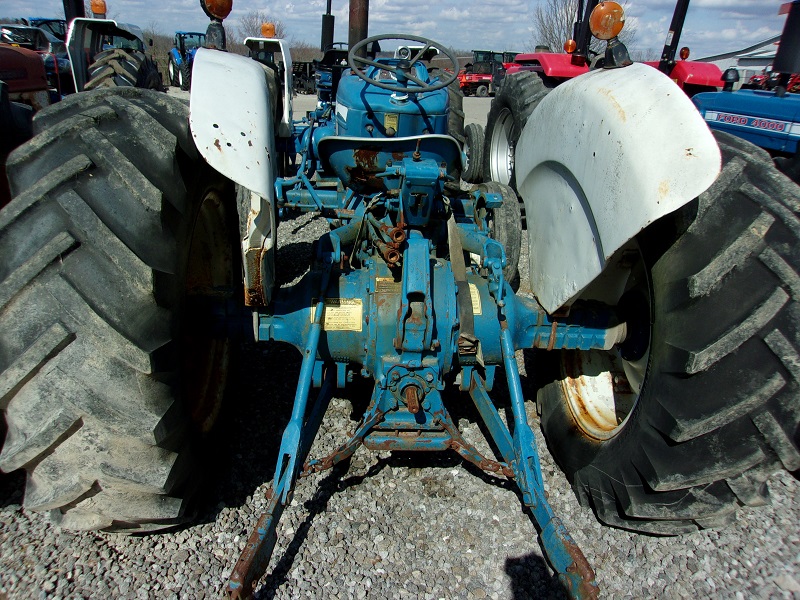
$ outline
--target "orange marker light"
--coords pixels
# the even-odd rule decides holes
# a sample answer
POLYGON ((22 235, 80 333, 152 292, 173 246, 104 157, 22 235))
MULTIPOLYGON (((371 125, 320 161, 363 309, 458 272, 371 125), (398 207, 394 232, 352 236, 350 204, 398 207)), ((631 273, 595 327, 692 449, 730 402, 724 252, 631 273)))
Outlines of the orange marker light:
POLYGON ((209 14, 218 19, 223 20, 231 13, 233 0, 201 0, 209 14))
POLYGON ((679 55, 682 60, 686 60, 689 58, 690 54, 690 49, 685 46, 680 49, 679 54, 679 55))
POLYGON ((601 2, 595 7, 590 16, 590 28, 591 32, 597 39, 604 40, 609 40, 619 35, 624 26, 625 18, 624 11, 620 4, 616 2, 609 1, 607 2, 601 2))
POLYGON ((261 26, 261 36, 264 38, 275 38, 275 34, 276 32, 274 23, 268 22, 264 22, 261 26))
POLYGON ((107 12, 107 8, 105 0, 91 0, 91 10, 93 14, 104 14, 107 12))
POLYGON ((577 49, 577 45, 574 39, 568 39, 564 44, 563 48, 566 53, 571 54, 577 49))

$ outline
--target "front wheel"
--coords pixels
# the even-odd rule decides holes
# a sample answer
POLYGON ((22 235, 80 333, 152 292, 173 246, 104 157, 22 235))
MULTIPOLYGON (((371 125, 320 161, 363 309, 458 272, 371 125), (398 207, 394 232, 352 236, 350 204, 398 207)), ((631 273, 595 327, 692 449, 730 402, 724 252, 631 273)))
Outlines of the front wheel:
POLYGON ((168 60, 168 76, 170 85, 175 87, 179 86, 178 77, 178 71, 173 59, 171 55, 168 60))
POLYGON ((481 125, 474 123, 469 123, 464 130, 465 137, 464 148, 466 159, 465 167, 462 174, 462 179, 468 183, 479 183, 483 181, 483 153, 484 129, 481 125))
POLYGON ((495 95, 488 113, 483 157, 484 165, 484 180, 495 181, 511 186, 516 192, 517 186, 515 171, 515 150, 516 144, 530 116, 535 108, 548 92, 537 74, 530 72, 518 72, 505 77, 501 90, 495 95))
POLYGON ((202 318, 189 322, 187 306, 192 297, 236 298, 241 283, 233 184, 211 171, 197 155, 188 130, 188 105, 162 94, 130 87, 77 94, 37 114, 34 124, 37 136, 10 155, 8 170, 15 199, 0 212, 0 342, 0 380, 4 381, 1 406, 9 429, 0 456, 2 471, 27 470, 24 507, 49 513, 64 528, 139 532, 171 527, 190 516, 187 506, 207 465, 198 457, 222 405, 229 359, 229 341, 197 334, 202 318))
POLYGON ((619 254, 601 278, 586 290, 586 299, 615 303, 628 328, 628 339, 614 352, 562 352, 554 381, 538 392, 543 429, 554 456, 563 468, 582 503, 592 507, 602 522, 627 529, 664 534, 678 533, 723 524, 733 519, 738 505, 762 505, 767 497, 765 479, 778 469, 800 469, 800 411, 797 404, 800 393, 800 313, 799 188, 775 170, 768 155, 741 139, 715 132, 725 161, 721 175, 708 191, 676 213, 653 224, 619 254))

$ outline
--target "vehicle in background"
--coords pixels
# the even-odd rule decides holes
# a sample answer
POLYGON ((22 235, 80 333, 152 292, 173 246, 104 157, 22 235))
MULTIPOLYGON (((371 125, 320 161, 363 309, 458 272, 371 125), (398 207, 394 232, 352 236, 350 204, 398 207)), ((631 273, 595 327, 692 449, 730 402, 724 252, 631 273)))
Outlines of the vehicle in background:
POLYGON ((29 17, 25 19, 22 19, 23 23, 33 27, 37 27, 51 34, 61 41, 65 43, 67 34, 67 23, 65 19, 37 17, 29 17))
MULTIPOLYGON (((689 61, 690 48, 683 46, 678 53, 678 45, 690 0, 677 0, 674 12, 660 61, 645 61, 643 64, 656 68, 667 75, 690 97, 700 92, 717 91, 722 85, 722 72, 716 64, 701 62, 689 61), (675 60, 677 52, 679 60, 675 60)), ((578 40, 568 39, 564 45, 564 53, 540 52, 521 54, 516 57, 515 64, 508 67, 506 75, 517 72, 530 71, 537 73, 542 80, 545 87, 551 89, 562 83, 595 67, 602 67, 606 57, 591 51, 581 38, 588 39, 588 33, 575 30, 574 37, 578 40)))
POLYGON ((168 75, 170 85, 178 87, 185 91, 189 91, 191 84, 191 70, 195 54, 205 43, 205 33, 198 32, 176 31, 173 44, 173 48, 169 50, 168 61, 168 75))
POLYGON ((293 90, 295 94, 316 94, 315 65, 314 61, 305 61, 303 62, 296 62, 292 64, 293 76, 293 90))
POLYGON ((11 197, 5 172, 6 158, 12 150, 32 136, 32 120, 34 112, 50 104, 49 86, 44 64, 39 53, 23 47, 0 43, 0 120, 0 203, 0 208, 9 202, 11 197))
POLYGON ((458 79, 461 91, 466 95, 472 95, 483 97, 495 94, 497 86, 501 82, 507 68, 514 63, 515 58, 520 54, 512 51, 499 52, 486 50, 473 50, 472 62, 466 64, 464 68, 458 73, 458 79))
MULTIPOLYGON (((781 73, 772 70, 771 66, 761 73, 751 76, 747 83, 742 85, 742 89, 761 89, 772 90, 779 84, 781 73)), ((791 75, 786 86, 786 91, 792 93, 800 93, 800 74, 796 73, 791 75)))
POLYGON ((0 42, 35 51, 40 55, 44 63, 48 81, 52 92, 51 102, 58 101, 62 96, 75 91, 72 79, 71 67, 65 43, 47 31, 37 27, 13 24, 2 24, 0 28, 0 42))
MULTIPOLYGON (((128 86, 159 90, 163 89, 160 72, 152 57, 146 54, 145 39, 142 30, 138 26, 106 19, 92 18, 76 18, 73 22, 68 34, 67 47, 73 68, 75 87, 78 91, 95 89, 103 87, 128 86)), ((147 43, 152 46, 152 39, 147 43)))
POLYGON ((771 72, 766 72, 760 83, 764 89, 741 89, 733 92, 733 85, 738 79, 738 72, 734 69, 728 69, 723 77, 730 82, 721 92, 697 94, 692 100, 711 129, 726 132, 744 139, 768 151, 775 160, 776 166, 794 180, 800 183, 800 95, 789 92, 800 88, 800 78, 796 73, 800 72, 800 0, 781 5, 779 14, 788 14, 771 72))

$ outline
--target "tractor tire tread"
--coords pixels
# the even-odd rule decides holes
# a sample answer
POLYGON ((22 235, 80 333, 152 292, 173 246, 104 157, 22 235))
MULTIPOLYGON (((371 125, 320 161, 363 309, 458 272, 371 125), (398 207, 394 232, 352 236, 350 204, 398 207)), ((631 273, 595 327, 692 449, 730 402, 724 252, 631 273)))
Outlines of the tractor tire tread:
POLYGON ((614 455, 608 445, 590 463, 573 471, 573 485, 580 500, 593 506, 602 521, 618 527, 654 533, 678 533, 728 522, 739 505, 762 505, 767 499, 766 479, 777 470, 800 470, 800 407, 796 401, 800 394, 800 277, 797 270, 800 263, 800 188, 775 169, 769 155, 725 133, 715 133, 726 164, 716 183, 682 211, 697 213, 687 230, 657 261, 651 271, 655 288, 663 290, 664 303, 656 306, 654 337, 665 340, 651 355, 649 368, 658 370, 646 379, 642 393, 654 401, 644 410, 641 399, 632 417, 647 424, 622 435, 614 455), (704 322, 702 329, 690 324, 704 322))
POLYGON ((464 127, 465 137, 465 150, 467 150, 467 166, 462 175, 462 179, 468 183, 474 184, 483 182, 483 163, 484 129, 482 125, 474 123, 469 123, 464 127))
POLYGON ((191 87, 191 83, 192 71, 191 66, 187 61, 183 61, 178 67, 180 74, 181 74, 180 85, 181 90, 185 91, 189 91, 191 87))
POLYGON ((24 506, 37 510, 51 510, 54 518, 70 527, 143 532, 172 525, 183 520, 184 500, 168 495, 181 490, 188 473, 182 448, 186 434, 184 420, 176 418, 175 401, 168 382, 158 376, 172 369, 168 352, 172 336, 167 313, 176 303, 175 267, 166 257, 178 255, 173 230, 179 213, 169 199, 182 197, 186 191, 179 179, 164 187, 179 170, 177 155, 165 172, 157 172, 165 150, 185 139, 186 106, 153 91, 130 89, 81 93, 80 102, 68 100, 38 114, 37 129, 50 128, 10 156, 8 170, 17 197, 0 213, 0 301, 0 402, 9 428, 0 457, 0 466, 5 472, 23 467, 29 471, 24 506), (170 104, 170 111, 156 118, 158 104, 170 104), (109 205, 110 188, 117 197, 128 197, 109 205), (134 143, 143 150, 133 153, 125 146, 134 143))

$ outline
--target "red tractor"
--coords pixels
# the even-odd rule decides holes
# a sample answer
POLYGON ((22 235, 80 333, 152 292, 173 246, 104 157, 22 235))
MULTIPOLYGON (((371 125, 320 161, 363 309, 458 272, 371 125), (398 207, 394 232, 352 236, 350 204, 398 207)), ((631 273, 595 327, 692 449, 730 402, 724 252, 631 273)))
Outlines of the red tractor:
MULTIPOLYGON (((674 61, 678 44, 690 0, 679 0, 676 6, 660 61, 645 61, 644 63, 665 73, 690 97, 699 92, 716 91, 722 84, 722 72, 716 64, 702 62, 689 61, 689 47, 682 47, 679 53, 680 61, 674 61)), ((507 66, 505 73, 495 79, 495 87, 499 88, 502 84, 502 76, 524 71, 531 71, 537 73, 545 86, 550 89, 572 78, 589 71, 590 66, 601 66, 605 58, 601 55, 596 55, 590 59, 588 51, 582 54, 576 52, 577 46, 573 40, 568 40, 565 44, 565 53, 555 53, 548 51, 537 51, 530 53, 518 54, 513 63, 507 66)))
POLYGON ((458 74, 458 79, 461 91, 465 96, 474 95, 480 98, 495 94, 497 82, 502 79, 502 75, 508 66, 513 65, 515 58, 519 53, 510 51, 504 52, 498 52, 482 50, 473 50, 473 60, 464 67, 458 74))

